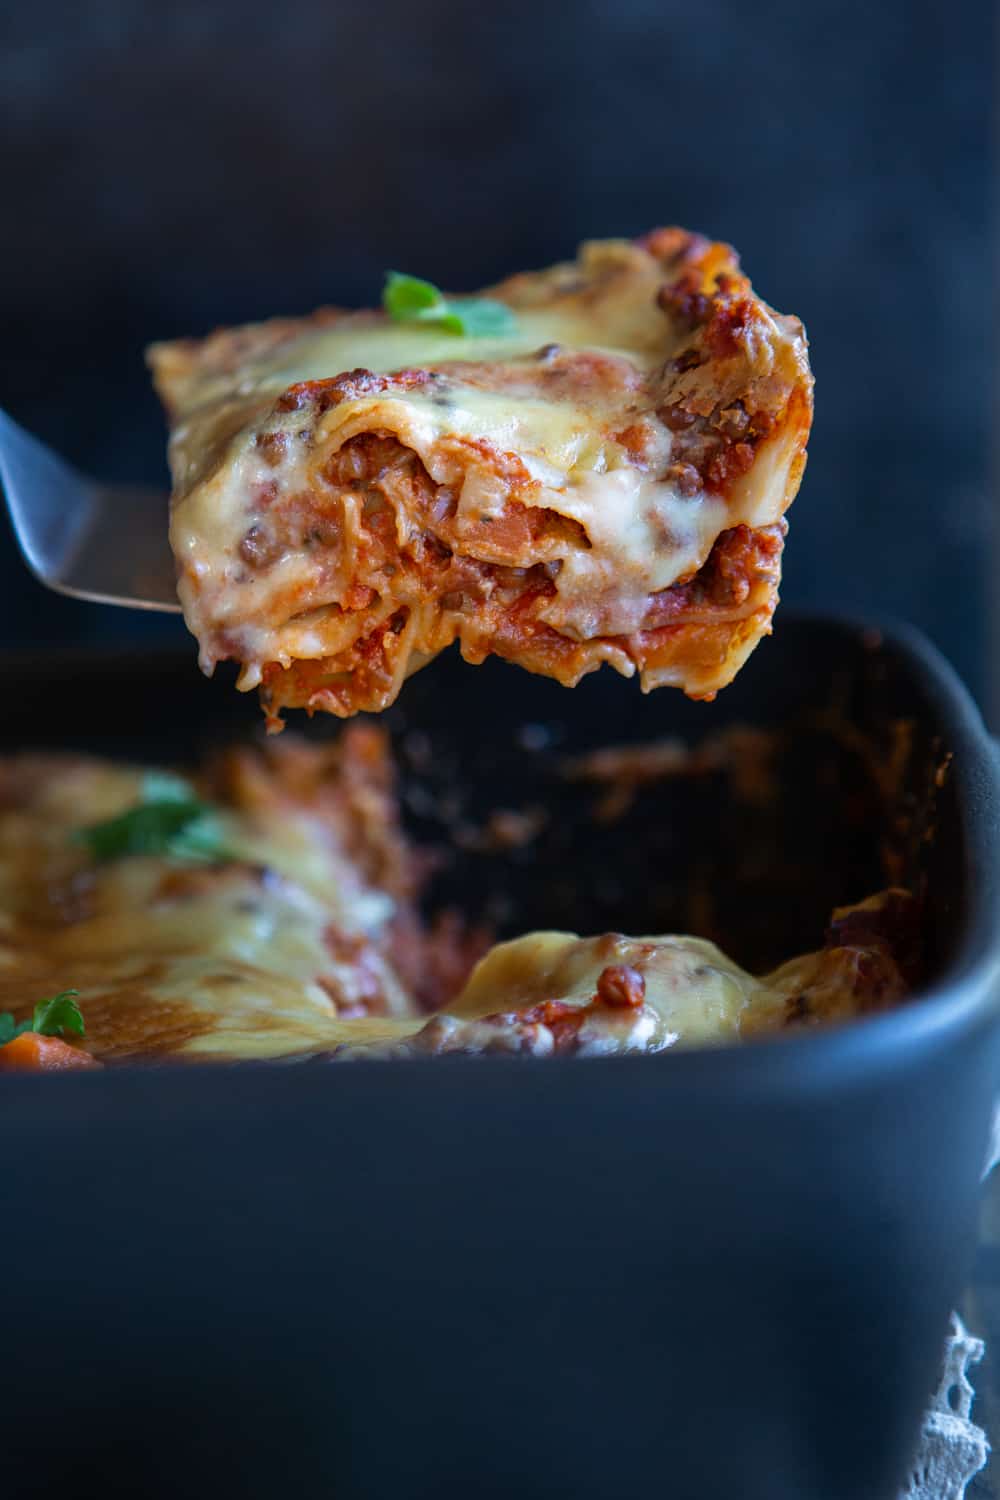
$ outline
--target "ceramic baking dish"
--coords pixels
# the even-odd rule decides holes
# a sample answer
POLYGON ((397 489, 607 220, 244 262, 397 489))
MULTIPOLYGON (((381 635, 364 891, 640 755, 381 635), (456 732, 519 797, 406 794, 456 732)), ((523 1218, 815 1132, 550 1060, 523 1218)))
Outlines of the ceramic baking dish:
MULTIPOLYGON (((648 697, 606 672, 570 692, 493 662, 477 670, 444 660, 415 678, 388 719, 399 748, 407 815, 418 838, 460 844, 434 877, 427 900, 461 905, 506 932, 536 925, 639 932, 698 927, 745 964, 764 966, 819 943, 831 906, 869 895, 893 874, 923 891, 927 978, 918 999, 873 1020, 754 1045, 614 1060, 443 1059, 409 1063, 109 1069, 99 1076, 11 1077, 0 1092, 5 1147, 2 1389, 7 1493, 383 1497, 688 1497, 705 1500, 891 1500, 905 1472, 967 1255, 999 1066, 1000 832, 997 758, 974 705, 943 660, 916 634, 856 622, 788 617, 716 704, 692 704, 667 691, 648 697), (698 772, 654 779, 609 805, 602 787, 567 774, 567 762, 602 744, 713 736, 734 724, 778 738, 763 784, 709 757, 698 772), (534 837, 499 851, 479 835, 497 807, 533 817, 534 837)), ((75 746, 162 761, 256 729, 255 709, 225 682, 203 682, 189 656, 75 654, 7 659, 1 748, 75 746)))

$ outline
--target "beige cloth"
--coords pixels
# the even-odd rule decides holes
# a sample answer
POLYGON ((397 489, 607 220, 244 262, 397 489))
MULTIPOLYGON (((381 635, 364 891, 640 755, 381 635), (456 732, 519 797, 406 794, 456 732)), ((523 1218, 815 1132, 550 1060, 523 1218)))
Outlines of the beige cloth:
POLYGON ((958 1315, 953 1313, 945 1350, 941 1381, 923 1421, 920 1446, 912 1471, 900 1495, 900 1500, 962 1500, 969 1482, 986 1464, 989 1448, 985 1432, 969 1419, 975 1393, 968 1377, 969 1366, 982 1358, 985 1348, 983 1341, 970 1335, 958 1315))
MULTIPOLYGON (((909 1478, 898 1500, 962 1500, 971 1479, 985 1467, 990 1449, 985 1432, 971 1420, 971 1410, 975 1392, 968 1376, 969 1367, 983 1357, 985 1346, 982 1340, 970 1335, 958 1315, 953 1313, 945 1349, 941 1381, 924 1419, 919 1451, 909 1478)), ((983 1174, 984 1178, 1000 1161, 1000 1107, 998 1103, 993 1119, 990 1144, 983 1174)))

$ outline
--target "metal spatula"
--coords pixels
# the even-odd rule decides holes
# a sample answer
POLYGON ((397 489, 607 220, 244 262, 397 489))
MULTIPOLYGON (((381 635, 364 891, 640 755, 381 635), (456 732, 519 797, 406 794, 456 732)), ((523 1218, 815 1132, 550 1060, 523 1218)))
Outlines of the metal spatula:
POLYGON ((0 479, 18 544, 29 569, 44 585, 66 595, 86 600, 150 610, 178 612, 175 571, 167 539, 167 498, 161 491, 137 486, 104 484, 77 472, 0 410, 0 479))

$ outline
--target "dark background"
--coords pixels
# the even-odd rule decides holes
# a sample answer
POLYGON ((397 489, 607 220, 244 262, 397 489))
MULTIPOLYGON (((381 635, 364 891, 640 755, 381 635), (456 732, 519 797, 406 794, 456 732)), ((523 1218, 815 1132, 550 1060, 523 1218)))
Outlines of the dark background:
MULTIPOLYGON (((0 82, 4 156, 0 272, 0 403, 79 463, 107 476, 165 478, 162 423, 141 362, 145 341, 324 302, 371 302, 390 264, 464 290, 512 269, 568 255, 581 237, 634 233, 676 221, 734 242, 762 295, 806 320, 817 379, 817 415, 808 471, 792 516, 784 600, 890 611, 922 624, 984 695, 991 516, 988 423, 993 350, 989 172, 992 7, 987 0, 883 4, 644 0, 509 0, 498 6, 420 0, 283 5, 52 1, 3 7, 0 82)), ((180 622, 68 603, 36 587, 2 538, 0 642, 183 638, 180 622)))

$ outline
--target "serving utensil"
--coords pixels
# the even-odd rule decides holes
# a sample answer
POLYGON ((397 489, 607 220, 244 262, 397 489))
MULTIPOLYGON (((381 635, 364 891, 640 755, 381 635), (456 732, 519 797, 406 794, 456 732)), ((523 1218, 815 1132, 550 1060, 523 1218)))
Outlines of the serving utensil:
POLYGON ((103 483, 77 471, 0 409, 0 480, 18 545, 29 569, 42 584, 60 593, 83 600, 163 612, 179 612, 174 565, 167 538, 167 496, 152 487, 103 483))

